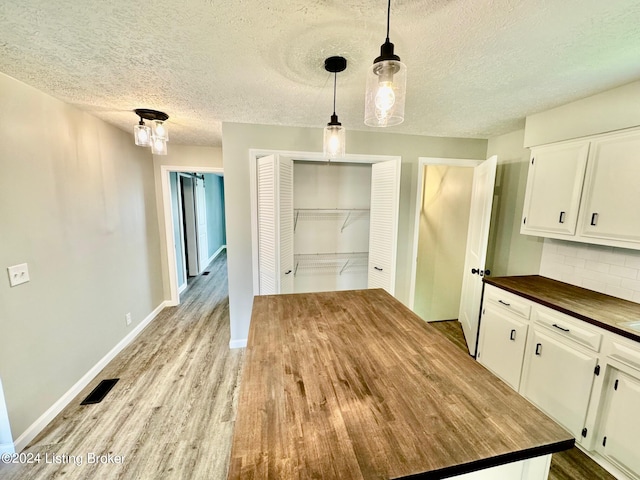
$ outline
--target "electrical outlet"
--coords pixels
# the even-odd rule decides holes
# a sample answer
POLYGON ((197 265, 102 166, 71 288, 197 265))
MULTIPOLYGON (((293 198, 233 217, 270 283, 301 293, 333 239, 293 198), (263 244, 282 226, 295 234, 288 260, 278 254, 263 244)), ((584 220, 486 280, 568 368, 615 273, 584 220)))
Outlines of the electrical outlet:
POLYGON ((25 263, 22 264, 16 265, 7 268, 9 276, 10 282, 10 286, 13 287, 30 281, 28 269, 28 265, 25 263))
POLYGON ((126 313, 125 317, 126 325, 129 326, 131 324, 132 320, 131 313, 126 313))

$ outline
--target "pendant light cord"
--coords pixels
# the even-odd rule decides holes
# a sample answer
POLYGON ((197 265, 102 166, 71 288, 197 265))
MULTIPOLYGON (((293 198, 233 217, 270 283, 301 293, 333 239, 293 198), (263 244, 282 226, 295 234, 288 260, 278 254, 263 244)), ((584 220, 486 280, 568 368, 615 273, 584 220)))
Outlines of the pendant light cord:
POLYGON ((390 10, 391 0, 388 0, 388 1, 387 23, 386 40, 388 43, 389 41, 389 34, 390 16, 390 10))
POLYGON ((334 72, 334 86, 333 105, 333 114, 335 117, 336 113, 335 114, 336 106, 336 88, 337 76, 337 72, 334 72))

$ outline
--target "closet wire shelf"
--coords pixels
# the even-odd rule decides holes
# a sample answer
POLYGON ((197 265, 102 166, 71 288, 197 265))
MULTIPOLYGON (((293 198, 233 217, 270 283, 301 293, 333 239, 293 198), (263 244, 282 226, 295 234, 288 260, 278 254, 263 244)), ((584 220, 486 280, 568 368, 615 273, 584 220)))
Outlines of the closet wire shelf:
POLYGON ((370 210, 368 209, 294 209, 294 233, 297 226, 298 220, 317 220, 321 219, 334 220, 338 220, 344 218, 340 231, 343 232, 345 228, 352 224, 358 220, 368 218, 370 210))
POLYGON ((341 275, 344 273, 358 273, 364 271, 368 268, 368 252, 350 252, 346 253, 332 253, 310 254, 294 254, 294 276, 305 273, 312 274, 322 273, 335 275, 336 274, 341 275))

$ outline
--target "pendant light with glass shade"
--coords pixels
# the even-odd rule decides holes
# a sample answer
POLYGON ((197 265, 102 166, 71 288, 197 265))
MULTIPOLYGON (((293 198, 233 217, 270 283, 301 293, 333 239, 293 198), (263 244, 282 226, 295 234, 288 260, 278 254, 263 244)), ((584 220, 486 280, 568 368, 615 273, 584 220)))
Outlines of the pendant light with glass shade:
POLYGON ((334 73, 333 113, 330 121, 324 129, 323 144, 323 151, 324 155, 327 159, 336 158, 342 158, 345 154, 345 130, 339 121, 335 112, 336 94, 337 73, 346 70, 347 62, 344 57, 334 56, 326 59, 324 64, 325 68, 328 72, 334 73))
POLYGON ((167 155, 168 130, 164 122, 170 117, 166 113, 155 110, 147 109, 135 109, 134 111, 140 118, 139 124, 134 127, 134 136, 135 144, 139 146, 151 147, 152 153, 156 155, 167 155), (149 120, 152 126, 150 127, 145 124, 144 120, 149 120))
POLYGON ((400 57, 394 54, 394 46, 389 39, 390 8, 392 0, 388 0, 387 26, 385 43, 381 47, 380 56, 375 59, 367 74, 367 79, 365 101, 365 124, 369 126, 384 127, 398 125, 404 121, 404 116, 406 89, 406 66, 400 61, 400 57))

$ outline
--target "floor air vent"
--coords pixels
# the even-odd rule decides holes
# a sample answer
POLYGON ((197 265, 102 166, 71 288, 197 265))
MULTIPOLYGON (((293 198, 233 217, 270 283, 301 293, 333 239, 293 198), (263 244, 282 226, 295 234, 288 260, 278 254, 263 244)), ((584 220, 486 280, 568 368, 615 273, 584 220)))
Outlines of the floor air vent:
POLYGON ((109 379, 105 380, 102 380, 98 385, 81 403, 81 405, 93 404, 100 403, 106 396, 119 380, 120 379, 109 379))
POLYGON ((204 272, 203 271, 203 275, 208 275, 211 273, 208 271, 204 272))

